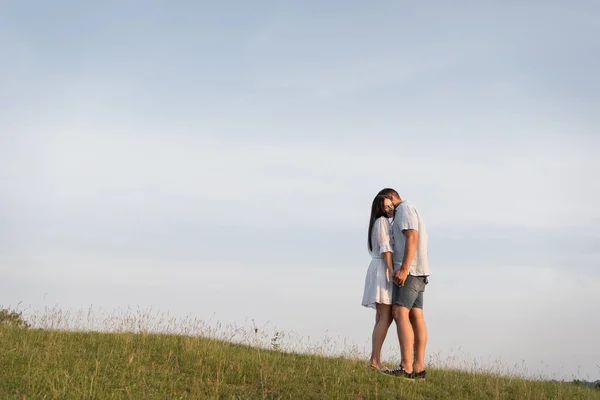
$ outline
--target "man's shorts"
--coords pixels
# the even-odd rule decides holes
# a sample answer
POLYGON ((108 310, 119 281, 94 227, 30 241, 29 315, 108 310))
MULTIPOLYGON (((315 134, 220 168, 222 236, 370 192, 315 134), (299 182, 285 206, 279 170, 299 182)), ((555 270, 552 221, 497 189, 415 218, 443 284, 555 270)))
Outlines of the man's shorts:
POLYGON ((428 282, 428 277, 424 276, 416 276, 408 275, 403 287, 393 284, 392 299, 392 304, 403 306, 409 309, 416 308, 423 309, 423 294, 425 290, 425 287, 428 282))

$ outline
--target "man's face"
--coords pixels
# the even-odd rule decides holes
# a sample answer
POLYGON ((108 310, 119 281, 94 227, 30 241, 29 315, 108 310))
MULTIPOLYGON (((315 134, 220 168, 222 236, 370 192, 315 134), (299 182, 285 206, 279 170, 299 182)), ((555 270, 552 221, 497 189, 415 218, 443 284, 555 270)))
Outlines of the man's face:
POLYGON ((386 198, 385 200, 384 198, 384 205, 383 203, 385 213, 387 218, 391 218, 394 217, 395 206, 394 205, 391 199, 386 198))
POLYGON ((398 196, 392 195, 391 194, 390 199, 392 203, 394 208, 398 207, 400 205, 401 201, 401 200, 398 196))

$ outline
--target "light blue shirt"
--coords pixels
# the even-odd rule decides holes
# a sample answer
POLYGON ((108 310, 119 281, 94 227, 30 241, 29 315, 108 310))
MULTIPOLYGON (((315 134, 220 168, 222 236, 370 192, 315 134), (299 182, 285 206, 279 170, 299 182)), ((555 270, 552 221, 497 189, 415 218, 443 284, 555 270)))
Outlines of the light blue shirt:
POLYGON ((402 230, 416 230, 418 233, 418 242, 416 251, 409 270, 409 275, 418 276, 429 276, 430 274, 428 263, 428 251, 427 244, 428 238, 425 224, 416 207, 408 201, 404 200, 396 209, 395 216, 392 226, 393 260, 394 267, 397 271, 401 267, 404 254, 406 238, 402 230))

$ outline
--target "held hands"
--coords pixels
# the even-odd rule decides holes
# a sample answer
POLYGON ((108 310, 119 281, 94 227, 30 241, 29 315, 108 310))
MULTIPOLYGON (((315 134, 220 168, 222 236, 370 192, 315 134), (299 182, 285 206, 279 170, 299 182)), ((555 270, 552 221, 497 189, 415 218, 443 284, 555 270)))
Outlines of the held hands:
POLYGON ((401 287, 403 286, 407 278, 409 272, 409 268, 401 268, 395 272, 393 276, 393 280, 395 284, 401 287))

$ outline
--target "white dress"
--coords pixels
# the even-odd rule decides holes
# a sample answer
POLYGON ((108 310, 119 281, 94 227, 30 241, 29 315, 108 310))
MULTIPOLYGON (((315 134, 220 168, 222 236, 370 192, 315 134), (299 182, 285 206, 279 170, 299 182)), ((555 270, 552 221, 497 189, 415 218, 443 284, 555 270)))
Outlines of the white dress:
POLYGON ((387 252, 393 252, 391 241, 391 230, 389 220, 385 217, 380 217, 375 222, 371 234, 372 249, 371 253, 372 259, 368 268, 365 281, 365 285, 362 303, 364 307, 376 308, 376 303, 387 304, 391 304, 391 298, 393 281, 386 276, 386 267, 385 262, 382 257, 382 253, 387 252))

